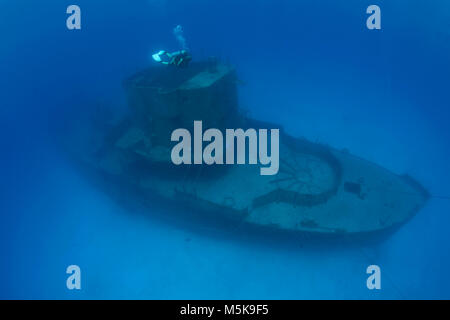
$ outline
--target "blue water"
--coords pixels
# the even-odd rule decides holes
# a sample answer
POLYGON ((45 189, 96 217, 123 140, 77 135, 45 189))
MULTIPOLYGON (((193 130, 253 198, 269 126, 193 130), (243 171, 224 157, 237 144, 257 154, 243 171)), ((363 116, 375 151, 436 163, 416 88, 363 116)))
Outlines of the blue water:
POLYGON ((82 30, 69 31, 66 27, 68 1, 30 1, 0 2, 0 125, 1 143, 0 178, 0 298, 40 298, 77 299, 91 298, 208 299, 301 299, 305 298, 354 299, 437 299, 450 298, 449 200, 434 198, 411 220, 391 236, 380 242, 346 244, 326 243, 319 246, 292 246, 235 237, 231 234, 218 235, 206 226, 188 227, 153 217, 170 216, 171 212, 157 204, 147 213, 128 208, 106 194, 69 162, 58 144, 70 128, 70 115, 84 113, 99 103, 114 109, 127 108, 121 80, 152 64, 150 54, 161 49, 179 50, 171 29, 181 23, 195 60, 215 55, 236 65, 242 85, 238 88, 240 103, 253 117, 282 124, 289 134, 343 148, 398 173, 408 173, 420 181, 433 195, 450 196, 449 146, 450 5, 445 1, 342 1, 314 0, 303 1, 273 0, 255 1, 163 0, 109 1, 75 0, 82 10, 82 30), (379 4, 382 14, 382 30, 366 29, 366 7, 371 4, 379 4), (78 264, 82 271, 82 290, 66 289, 66 266, 78 264), (366 269, 369 264, 380 265, 382 273, 382 290, 368 290, 366 269))

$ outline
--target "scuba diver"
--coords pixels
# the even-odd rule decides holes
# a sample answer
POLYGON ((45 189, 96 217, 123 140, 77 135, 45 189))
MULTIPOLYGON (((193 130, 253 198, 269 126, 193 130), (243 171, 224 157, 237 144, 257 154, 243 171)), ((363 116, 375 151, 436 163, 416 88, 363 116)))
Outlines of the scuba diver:
POLYGON ((172 65, 178 67, 186 67, 192 59, 186 44, 186 41, 183 34, 183 30, 181 26, 177 25, 173 31, 175 37, 179 43, 182 48, 183 49, 172 53, 162 50, 157 53, 152 55, 152 57, 155 61, 165 65, 172 65))
POLYGON ((172 53, 167 52, 163 50, 153 55, 152 54, 153 59, 158 62, 165 65, 173 65, 179 67, 186 67, 192 59, 192 58, 188 51, 186 50, 182 50, 172 53))

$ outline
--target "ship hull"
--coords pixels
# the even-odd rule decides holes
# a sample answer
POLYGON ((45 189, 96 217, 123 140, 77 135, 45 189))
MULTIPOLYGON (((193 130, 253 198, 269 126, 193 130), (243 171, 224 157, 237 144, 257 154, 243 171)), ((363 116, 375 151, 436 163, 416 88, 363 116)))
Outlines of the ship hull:
MULTIPOLYGON (((188 215, 176 214, 181 219, 190 219, 194 216, 198 219, 233 227, 247 226, 259 230, 270 230, 278 232, 329 235, 369 234, 396 228, 415 215, 427 203, 428 193, 421 185, 408 176, 396 174, 380 166, 344 151, 292 137, 280 131, 280 172, 274 176, 261 176, 257 165, 176 165, 166 160, 170 155, 170 148, 157 148, 157 153, 150 147, 146 150, 125 145, 119 141, 134 127, 121 125, 120 133, 116 135, 119 139, 99 139, 103 142, 95 148, 90 145, 89 151, 79 148, 76 157, 83 166, 113 188, 127 192, 147 207, 160 200, 177 205, 179 209, 185 209, 188 215)), ((254 128, 262 127, 269 128, 277 125, 246 119, 245 123, 254 128)))

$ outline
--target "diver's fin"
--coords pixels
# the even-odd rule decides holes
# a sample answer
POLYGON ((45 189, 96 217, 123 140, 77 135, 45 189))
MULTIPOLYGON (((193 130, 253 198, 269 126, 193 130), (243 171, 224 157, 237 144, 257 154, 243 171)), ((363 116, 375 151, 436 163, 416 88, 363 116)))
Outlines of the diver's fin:
POLYGON ((159 51, 159 52, 152 55, 152 58, 157 62, 162 62, 161 56, 165 54, 167 52, 163 50, 159 51))

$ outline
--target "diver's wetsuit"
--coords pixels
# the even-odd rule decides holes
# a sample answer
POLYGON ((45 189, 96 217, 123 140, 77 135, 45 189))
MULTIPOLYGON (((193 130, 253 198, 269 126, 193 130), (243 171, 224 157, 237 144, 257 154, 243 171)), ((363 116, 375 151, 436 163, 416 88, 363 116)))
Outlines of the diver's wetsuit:
POLYGON ((167 52, 163 50, 152 56, 154 60, 162 64, 167 65, 173 65, 179 67, 186 67, 192 59, 192 57, 187 50, 181 50, 176 52, 170 53, 167 52))
POLYGON ((171 59, 170 60, 169 65, 174 65, 180 67, 186 67, 192 59, 191 55, 186 51, 184 50, 176 52, 170 54, 171 59))

